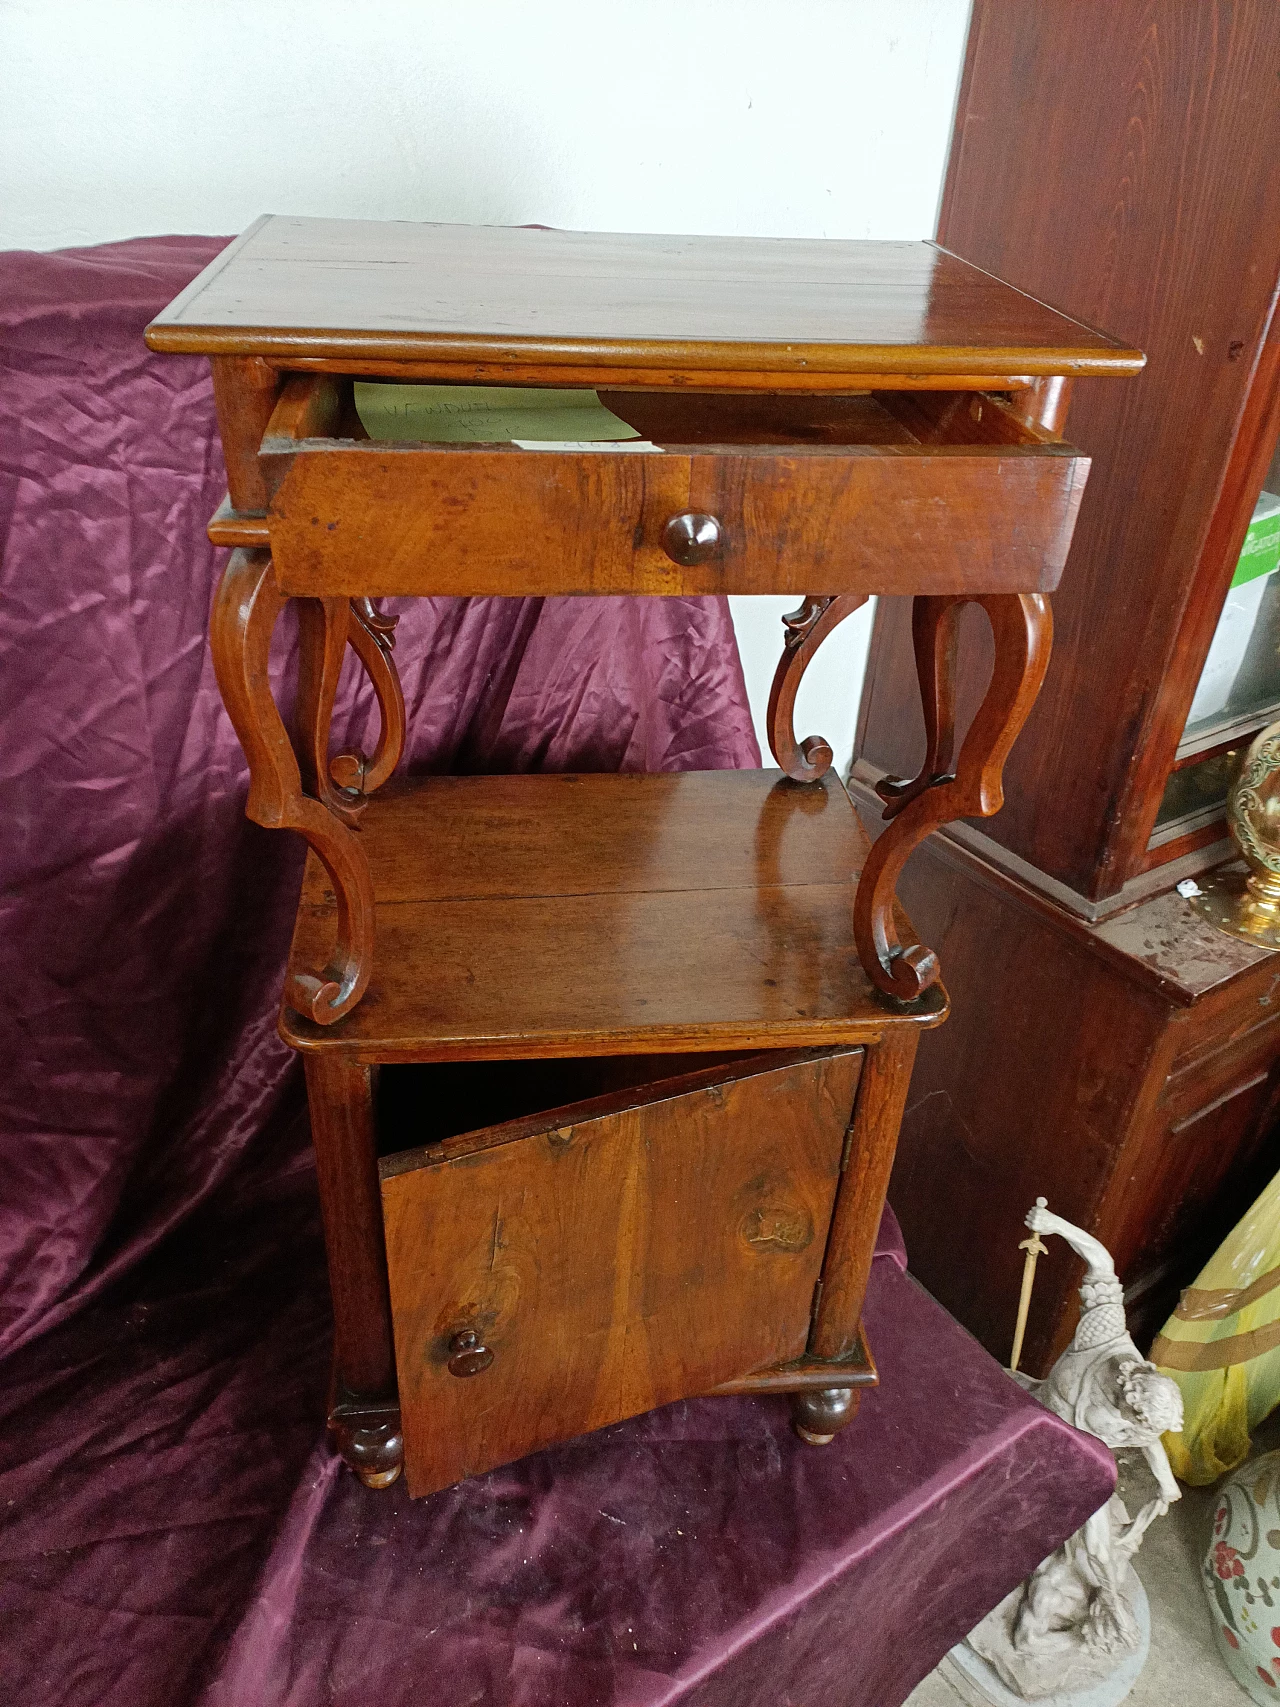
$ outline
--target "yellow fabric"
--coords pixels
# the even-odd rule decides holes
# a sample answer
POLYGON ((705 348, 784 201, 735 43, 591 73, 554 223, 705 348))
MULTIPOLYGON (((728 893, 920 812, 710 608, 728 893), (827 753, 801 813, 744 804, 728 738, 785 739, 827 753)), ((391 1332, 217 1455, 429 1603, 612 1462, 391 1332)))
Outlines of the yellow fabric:
POLYGON ((1152 1346, 1151 1359, 1180 1386, 1186 1417, 1182 1434, 1165 1434, 1163 1442, 1176 1476, 1194 1485, 1211 1483, 1243 1462, 1249 1453, 1251 1432, 1280 1402, 1280 1177, 1276 1176, 1206 1265, 1152 1346))

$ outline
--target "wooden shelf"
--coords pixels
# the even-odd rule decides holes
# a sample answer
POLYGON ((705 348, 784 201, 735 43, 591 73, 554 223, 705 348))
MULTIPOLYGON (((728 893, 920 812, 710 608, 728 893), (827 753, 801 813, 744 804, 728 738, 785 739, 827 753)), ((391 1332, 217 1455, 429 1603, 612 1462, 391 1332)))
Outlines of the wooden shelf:
MULTIPOLYGON (((375 966, 365 999, 341 1023, 321 1028, 286 1009, 280 1027, 287 1042, 303 1051, 353 1048, 366 1061, 503 1058, 870 1043, 903 1014, 876 995, 858 960, 852 938, 852 895, 869 844, 843 787, 830 775, 817 785, 793 785, 774 770, 659 774, 418 778, 373 797, 361 821, 377 899, 375 966)), ((322 965, 334 930, 334 902, 322 864, 309 856, 291 957, 294 966, 322 965)), ((946 1017, 946 996, 935 988, 908 1017, 930 1026, 946 1017)), ((917 940, 900 917, 902 941, 917 940)))

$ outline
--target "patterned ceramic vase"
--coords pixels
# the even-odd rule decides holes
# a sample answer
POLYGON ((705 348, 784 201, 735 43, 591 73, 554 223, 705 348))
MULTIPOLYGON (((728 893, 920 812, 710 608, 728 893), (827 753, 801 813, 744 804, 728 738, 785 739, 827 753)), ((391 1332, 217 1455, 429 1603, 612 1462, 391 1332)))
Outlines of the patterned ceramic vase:
POLYGON ((1280 1451, 1273 1451, 1245 1465, 1221 1486, 1212 1535, 1202 1573, 1217 1642, 1230 1672, 1255 1702, 1280 1702, 1280 1451))

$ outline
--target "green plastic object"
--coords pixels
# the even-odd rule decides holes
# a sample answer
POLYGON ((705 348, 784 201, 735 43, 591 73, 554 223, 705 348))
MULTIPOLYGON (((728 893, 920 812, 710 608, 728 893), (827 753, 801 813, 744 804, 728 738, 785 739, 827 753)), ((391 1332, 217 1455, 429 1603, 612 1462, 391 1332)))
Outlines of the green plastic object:
POLYGON ((1240 587, 1275 570, 1280 564, 1280 496, 1264 491, 1259 496, 1231 584, 1232 588, 1240 587))

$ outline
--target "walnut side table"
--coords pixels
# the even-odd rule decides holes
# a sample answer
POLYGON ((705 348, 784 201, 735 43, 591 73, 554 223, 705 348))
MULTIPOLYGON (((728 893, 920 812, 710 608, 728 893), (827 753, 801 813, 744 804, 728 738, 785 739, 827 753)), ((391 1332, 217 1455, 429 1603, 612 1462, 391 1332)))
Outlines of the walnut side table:
POLYGON ((415 1496, 656 1405, 703 1392, 787 1392, 801 1437, 821 1444, 849 1420, 875 1369, 861 1330, 862 1301, 918 1034, 947 1013, 937 962, 894 906, 895 881, 910 850, 941 822, 999 810, 1002 766, 1042 682, 1051 643, 1048 599, 1064 564, 1088 465, 1058 434, 1072 376, 1135 373, 1143 357, 931 245, 674 238, 264 217, 151 323, 151 348, 210 356, 230 491, 209 536, 232 550, 211 617, 217 679, 250 764, 249 817, 303 834, 311 848, 284 990, 281 1033, 305 1060, 336 1323, 330 1431, 367 1485, 406 1475, 415 1496), (796 593, 769 706, 774 772, 395 779, 405 719, 383 595, 796 593), (802 673, 827 634, 872 594, 911 594, 927 750, 916 778, 882 784, 888 828, 870 845, 820 739, 796 740, 791 714, 802 673), (374 443, 354 411, 355 378, 593 388, 653 449, 374 443), (987 611, 995 647, 991 684, 955 755, 955 613, 971 600, 987 611), (330 714, 348 646, 370 676, 383 717, 376 751, 330 753, 330 714), (298 612, 301 669, 293 729, 285 729, 267 674, 270 636, 286 603, 298 612))

